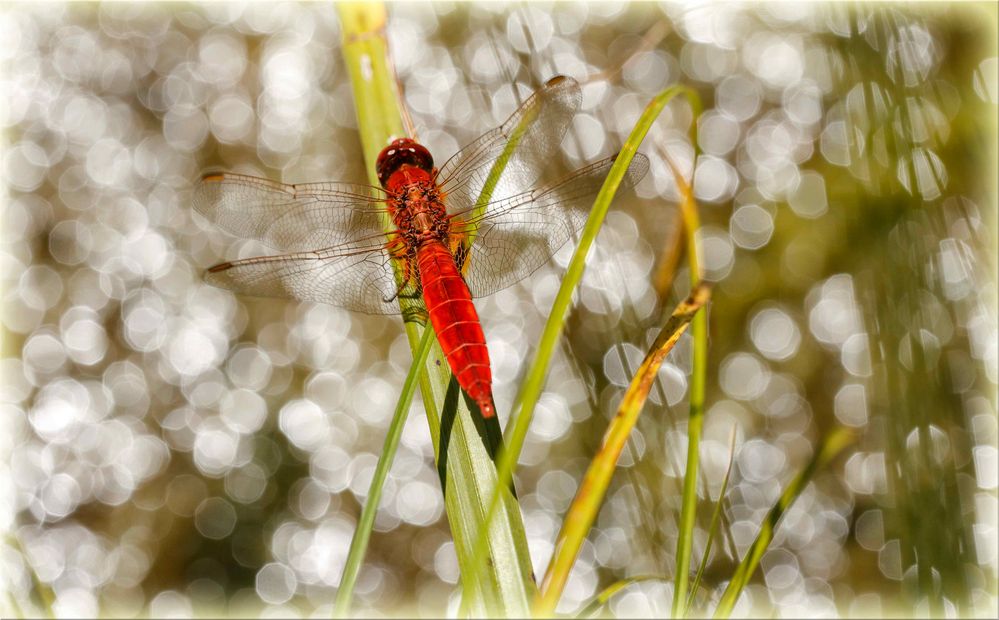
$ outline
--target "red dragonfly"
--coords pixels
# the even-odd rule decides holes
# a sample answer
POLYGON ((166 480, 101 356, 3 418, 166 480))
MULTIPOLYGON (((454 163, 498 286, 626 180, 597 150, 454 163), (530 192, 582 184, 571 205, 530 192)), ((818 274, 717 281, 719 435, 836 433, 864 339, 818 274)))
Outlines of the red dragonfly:
MULTIPOLYGON (((381 188, 332 182, 289 185, 233 173, 215 173, 205 176, 195 195, 196 211, 235 236, 255 239, 285 254, 242 259, 210 267, 206 278, 210 283, 242 294, 308 300, 373 314, 400 313, 397 297, 421 298, 443 352, 459 384, 488 419, 495 414, 489 356, 479 318, 471 300, 503 289, 533 273, 580 229, 614 157, 585 166, 558 181, 530 189, 553 158, 581 101, 580 86, 574 79, 558 75, 533 94, 505 123, 464 147, 437 169, 429 150, 410 138, 396 139, 379 154, 376 167, 381 188), (505 165, 497 183, 490 175, 496 163, 505 165), (382 221, 389 215, 395 229, 386 234, 382 221), (401 279, 394 274, 392 258, 401 264, 401 279)), ((623 186, 634 186, 648 170, 648 159, 638 154, 630 165, 623 186)))

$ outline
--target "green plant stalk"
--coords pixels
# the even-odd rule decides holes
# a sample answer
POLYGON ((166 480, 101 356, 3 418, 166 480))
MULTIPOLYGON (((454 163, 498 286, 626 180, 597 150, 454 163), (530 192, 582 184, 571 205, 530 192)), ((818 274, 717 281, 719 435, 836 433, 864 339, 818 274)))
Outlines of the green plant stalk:
POLYGON ((791 481, 765 519, 756 538, 737 567, 716 608, 713 618, 728 618, 732 611, 743 589, 747 585, 764 553, 773 537, 777 525, 781 517, 791 506, 805 488, 817 470, 825 466, 856 439, 854 433, 845 427, 837 427, 826 437, 804 470, 791 481))
MULTIPOLYGON (((672 617, 683 617, 684 605, 687 598, 690 573, 690 565, 697 504, 697 480, 699 464, 699 447, 703 426, 707 364, 708 331, 707 312, 702 312, 695 317, 691 327, 693 342, 693 360, 689 401, 687 460, 684 477, 681 513, 678 528, 676 564, 676 580, 672 605, 672 617)), ((697 233, 700 227, 698 211, 692 188, 693 178, 689 184, 683 178, 676 166, 669 163, 682 194, 681 207, 685 231, 688 266, 691 286, 695 286, 703 277, 698 254, 697 233)), ((694 120, 692 124, 692 143, 695 149, 694 167, 699 153, 696 129, 701 110, 701 104, 697 94, 687 96, 694 112, 694 120)))
MULTIPOLYGON (((471 601, 472 611, 478 615, 526 616, 534 589, 531 563, 519 507, 507 489, 503 495, 501 517, 485 526, 485 499, 492 496, 497 483, 495 468, 480 439, 462 398, 459 403, 448 444, 447 475, 445 483, 445 504, 462 576, 463 601, 471 601), (468 578, 472 561, 471 552, 479 535, 487 540, 490 560, 488 572, 468 578)), ((378 186, 374 164, 378 154, 391 138, 404 135, 394 77, 388 62, 388 47, 383 35, 386 15, 384 5, 376 3, 345 3, 336 5, 343 31, 343 54, 351 80, 363 149, 370 184, 378 186)), ((440 410, 450 379, 448 364, 435 340, 419 378, 421 392, 436 455, 441 455, 440 410)), ((405 329, 415 359, 419 346, 421 327, 417 321, 406 320, 405 329)), ((399 301, 405 318, 418 314, 420 303, 400 297, 399 301)), ((384 224, 387 232, 393 228, 386 215, 384 224)))
MULTIPOLYGON (((572 257, 553 304, 552 311, 544 327, 534 359, 521 387, 513 410, 516 416, 508 427, 506 445, 498 460, 498 474, 497 489, 506 489, 513 477, 513 470, 523 446, 558 340, 561 334, 574 291, 582 277, 586 258, 616 192, 633 157, 652 124, 667 103, 679 93, 696 98, 696 93, 687 87, 678 85, 668 88, 656 96, 649 104, 623 146, 600 191, 581 234, 579 243, 572 257)), ((474 569, 477 573, 484 567, 487 542, 481 534, 474 544, 474 569)), ((500 495, 495 492, 488 504, 486 523, 490 523, 500 504, 500 495)))
POLYGON ((350 546, 342 577, 336 595, 333 614, 335 618, 345 618, 349 614, 354 588, 363 563, 385 482, 397 451, 398 446, 408 415, 420 370, 424 365, 435 336, 431 327, 425 327, 417 352, 406 378, 376 466, 367 497, 350 546))
POLYGON ((679 305, 666 322, 626 390, 616 414, 609 424, 598 452, 594 457, 581 482, 575 497, 567 513, 555 544, 555 551, 546 571, 534 609, 535 615, 544 617, 552 615, 563 591, 580 549, 598 514, 622 450, 642 410, 662 363, 686 329, 694 315, 706 304, 711 290, 705 285, 700 285, 693 290, 688 298, 679 305))

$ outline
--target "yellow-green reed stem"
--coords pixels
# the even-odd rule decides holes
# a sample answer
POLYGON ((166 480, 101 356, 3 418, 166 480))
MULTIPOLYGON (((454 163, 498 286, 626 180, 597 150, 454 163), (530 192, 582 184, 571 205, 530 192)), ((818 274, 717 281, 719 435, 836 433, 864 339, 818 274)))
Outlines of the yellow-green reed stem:
POLYGON ((760 532, 739 564, 723 594, 715 611, 713 618, 728 618, 732 611, 742 591, 748 583, 760 560, 772 539, 779 520, 806 487, 817 470, 823 467, 836 457, 840 452, 854 441, 856 435, 849 429, 839 426, 827 436, 803 471, 790 482, 761 525, 760 532))
POLYGON ((582 545, 598 514, 622 450, 640 414, 663 361, 686 330, 692 318, 708 301, 711 292, 706 285, 699 285, 692 291, 690 296, 677 307, 663 327, 625 392, 616 414, 609 424, 598 452, 590 463, 564 519, 562 528, 556 540, 554 553, 546 571, 534 609, 535 615, 543 617, 553 614, 582 545))
MULTIPOLYGON (((384 4, 374 2, 345 2, 337 5, 337 10, 341 23, 343 35, 343 54, 350 77, 364 156, 370 184, 378 187, 379 183, 374 166, 377 156, 392 137, 403 137, 404 131, 397 90, 388 58, 388 46, 383 34, 387 17, 384 4)), ((391 222, 386 221, 386 227, 391 226, 391 222)))
MULTIPOLYGON (((600 191, 581 234, 579 243, 572 257, 553 304, 552 310, 543 330, 534 359, 521 387, 513 410, 516 416, 508 427, 506 449, 501 452, 498 462, 498 477, 496 489, 507 489, 513 475, 513 471, 525 440, 537 401, 540 397, 551 361, 571 303, 573 294, 581 279, 587 256, 616 192, 639 145, 666 104, 678 94, 684 94, 698 113, 700 108, 696 93, 687 87, 677 85, 664 90, 650 102, 623 146, 600 191)), ((475 572, 481 570, 485 563, 487 541, 481 531, 474 546, 475 572)), ((501 493, 494 491, 486 513, 486 525, 490 523, 500 504, 501 493)))
POLYGON ((406 378, 376 466, 367 497, 351 543, 340 584, 335 598, 333 616, 337 618, 344 618, 349 614, 355 584, 363 563, 385 482, 394 459, 415 391, 417 379, 426 360, 435 336, 432 327, 426 326, 417 352, 406 378))

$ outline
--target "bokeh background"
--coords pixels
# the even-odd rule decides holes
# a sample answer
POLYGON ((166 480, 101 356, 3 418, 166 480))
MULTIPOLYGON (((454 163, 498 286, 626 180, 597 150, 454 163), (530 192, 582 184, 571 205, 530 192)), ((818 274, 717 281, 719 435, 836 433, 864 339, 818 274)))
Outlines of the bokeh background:
MULTIPOLYGON (((707 276, 714 282, 708 398, 695 560, 699 560, 735 433, 736 452, 721 532, 704 576, 705 598, 716 597, 783 487, 808 461, 820 436, 838 425, 857 429, 857 445, 816 477, 782 523, 736 613, 772 616, 888 615, 995 616, 997 559, 996 5, 672 4, 542 3, 390 5, 388 35, 405 99, 420 136, 440 160, 500 121, 551 74, 612 77, 586 85, 582 107, 553 174, 616 151, 651 95, 676 82, 693 85, 705 102, 695 187, 704 226, 700 240, 707 276)), ((262 249, 215 230, 191 210, 190 189, 203 170, 220 167, 289 182, 365 179, 335 10, 328 3, 5 3, 0 14, 0 124, 3 128, 2 297, 0 544, 3 616, 36 615, 49 604, 59 616, 328 615, 355 524, 410 357, 400 320, 307 303, 241 298, 202 283, 204 267, 262 249)), ((663 154, 689 172, 691 108, 679 100, 667 108, 643 147, 654 166, 632 197, 618 200, 595 249, 521 461, 517 482, 536 573, 543 572, 565 509, 627 382, 669 309, 687 291, 685 270, 664 279, 674 256, 678 193, 663 154)), ((684 450, 689 341, 684 340, 666 363, 558 609, 570 612, 615 580, 648 573, 665 577, 628 586, 608 607, 617 616, 662 615, 669 610, 684 450)), ((438 616, 454 609, 458 574, 425 417, 416 401, 386 490, 358 594, 357 613, 438 616)), ((498 406, 504 422, 569 254, 568 248, 528 280, 478 302, 493 362, 498 406)))

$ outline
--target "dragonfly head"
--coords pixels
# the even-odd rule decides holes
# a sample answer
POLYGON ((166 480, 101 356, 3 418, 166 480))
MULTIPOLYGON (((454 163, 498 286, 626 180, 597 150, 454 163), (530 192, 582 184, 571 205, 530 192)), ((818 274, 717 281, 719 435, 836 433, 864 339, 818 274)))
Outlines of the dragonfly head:
POLYGON ((434 165, 433 159, 429 151, 416 141, 409 138, 402 138, 394 141, 382 150, 376 161, 376 169, 379 181, 386 188, 389 178, 404 165, 416 167, 431 173, 434 165))

